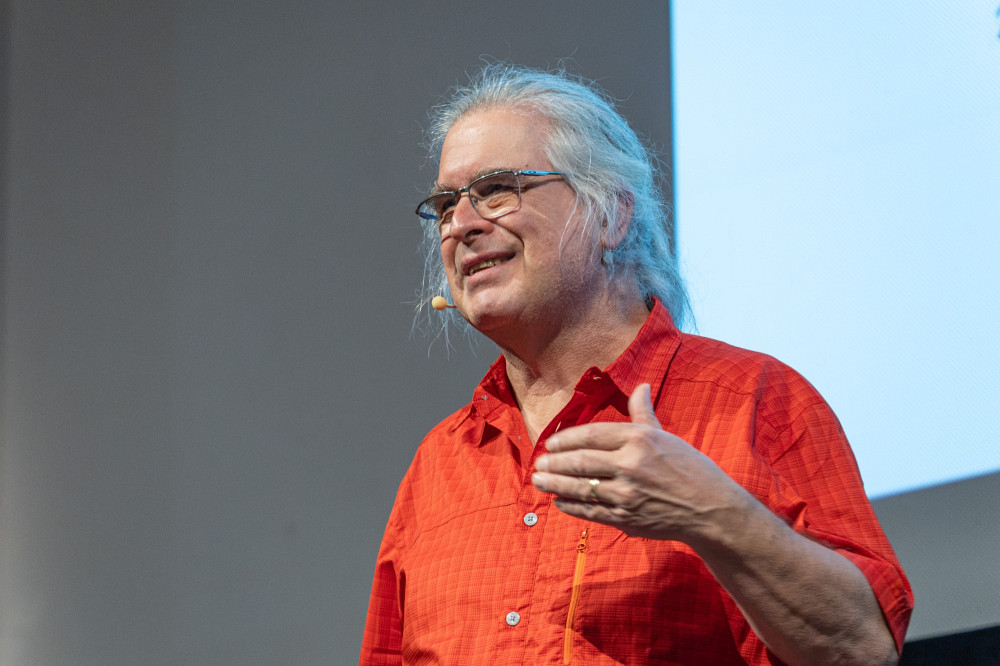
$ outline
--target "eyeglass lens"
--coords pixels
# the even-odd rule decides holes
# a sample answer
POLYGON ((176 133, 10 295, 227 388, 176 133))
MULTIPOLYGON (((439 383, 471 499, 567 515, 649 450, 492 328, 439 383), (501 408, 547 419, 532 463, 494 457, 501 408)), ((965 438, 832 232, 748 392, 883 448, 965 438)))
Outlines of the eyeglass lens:
MULTIPOLYGON (((519 182, 514 172, 502 172, 485 176, 474 181, 467 187, 471 202, 478 214, 487 219, 495 219, 517 208, 519 201, 519 182)), ((432 214, 438 221, 443 234, 450 223, 454 210, 460 199, 460 193, 442 193, 427 200, 422 208, 424 212, 432 214)))

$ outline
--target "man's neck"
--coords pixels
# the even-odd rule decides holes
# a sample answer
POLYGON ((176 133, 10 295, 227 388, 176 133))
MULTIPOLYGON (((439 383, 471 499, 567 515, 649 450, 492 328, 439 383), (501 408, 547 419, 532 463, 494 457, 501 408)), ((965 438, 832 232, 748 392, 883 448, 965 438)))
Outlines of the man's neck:
POLYGON ((508 378, 532 441, 536 441, 543 430, 568 402, 580 377, 590 367, 605 367, 617 359, 635 338, 650 313, 642 299, 625 299, 618 301, 609 300, 598 304, 578 319, 563 323, 555 330, 544 331, 532 327, 525 336, 511 336, 499 344, 505 357, 508 378))

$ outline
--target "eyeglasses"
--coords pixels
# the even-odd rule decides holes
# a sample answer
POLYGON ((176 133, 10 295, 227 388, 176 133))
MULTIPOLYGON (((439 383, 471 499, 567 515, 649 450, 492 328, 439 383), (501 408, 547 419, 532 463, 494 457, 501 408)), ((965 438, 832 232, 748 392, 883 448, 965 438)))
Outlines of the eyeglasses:
POLYGON ((468 193, 471 204, 477 213, 486 220, 494 220, 519 208, 522 190, 532 185, 528 182, 522 183, 520 176, 540 176, 555 175, 564 176, 564 172, 552 171, 522 170, 502 170, 485 175, 473 181, 467 186, 456 191, 448 191, 437 193, 422 201, 416 209, 416 213, 420 218, 438 223, 440 233, 443 237, 448 233, 455 209, 459 202, 463 193, 468 193))

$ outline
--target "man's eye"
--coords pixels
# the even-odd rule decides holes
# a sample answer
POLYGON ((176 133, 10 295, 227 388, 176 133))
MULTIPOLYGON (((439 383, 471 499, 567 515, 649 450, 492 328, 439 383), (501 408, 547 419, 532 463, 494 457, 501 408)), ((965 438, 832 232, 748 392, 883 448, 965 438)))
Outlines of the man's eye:
POLYGON ((476 184, 474 196, 480 200, 493 196, 505 194, 516 190, 517 184, 511 175, 503 175, 502 176, 492 177, 476 184))
POLYGON ((446 216, 450 217, 457 204, 457 198, 452 195, 442 196, 438 201, 436 207, 437 216, 441 221, 446 216))
POLYGON ((447 234, 449 228, 451 223, 454 211, 454 205, 446 210, 441 212, 438 217, 439 221, 439 230, 442 236, 447 234))
POLYGON ((488 185, 488 192, 490 193, 501 192, 511 191, 514 187, 512 183, 500 181, 496 181, 498 182, 493 182, 488 185))

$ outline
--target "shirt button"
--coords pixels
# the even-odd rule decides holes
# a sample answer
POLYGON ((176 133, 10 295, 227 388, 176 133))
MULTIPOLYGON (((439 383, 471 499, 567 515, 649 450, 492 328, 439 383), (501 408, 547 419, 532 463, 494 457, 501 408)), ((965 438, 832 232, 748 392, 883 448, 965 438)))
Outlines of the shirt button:
POLYGON ((508 613, 506 617, 506 623, 510 626, 516 626, 520 621, 520 617, 519 613, 513 611, 508 613))
POLYGON ((530 527, 537 523, 538 517, 534 512, 530 512, 524 515, 523 520, 524 524, 530 527))

